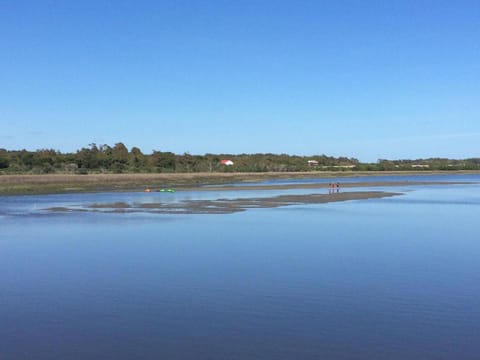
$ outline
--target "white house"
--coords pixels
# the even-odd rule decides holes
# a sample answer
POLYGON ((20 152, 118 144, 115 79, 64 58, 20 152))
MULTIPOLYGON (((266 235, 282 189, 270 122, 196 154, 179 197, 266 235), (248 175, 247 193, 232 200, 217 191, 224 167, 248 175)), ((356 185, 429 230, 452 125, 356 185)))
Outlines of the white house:
POLYGON ((225 160, 221 160, 220 163, 223 165, 230 166, 234 165, 234 162, 228 159, 223 159, 225 160))

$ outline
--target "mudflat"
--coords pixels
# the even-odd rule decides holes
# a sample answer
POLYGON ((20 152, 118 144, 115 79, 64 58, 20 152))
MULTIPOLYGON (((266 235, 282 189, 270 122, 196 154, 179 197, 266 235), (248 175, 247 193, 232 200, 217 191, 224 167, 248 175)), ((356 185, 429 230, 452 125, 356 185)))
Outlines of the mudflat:
MULTIPOLYGON (((411 175, 452 174, 452 172, 440 172, 426 171, 410 173, 406 172, 324 172, 311 171, 307 172, 292 172, 284 173, 276 172, 254 173, 183 173, 129 174, 90 174, 86 175, 64 174, 22 175, 0 175, 0 195, 46 194, 52 193, 112 191, 141 191, 148 187, 153 189, 165 187, 174 187, 178 189, 213 190, 223 189, 236 190, 307 188, 320 188, 328 185, 322 184, 263 185, 226 187, 203 186, 207 185, 216 185, 236 183, 249 183, 275 179, 328 178, 340 179, 346 177, 384 176, 393 175, 411 175)), ((432 185, 445 184, 445 182, 404 182, 356 182, 355 184, 341 183, 342 187, 405 185, 432 185)), ((463 173, 476 173, 474 172, 455 172, 456 174, 463 173)))
POLYGON ((381 198, 402 195, 399 193, 376 191, 365 191, 361 192, 353 192, 322 194, 282 195, 270 197, 263 197, 228 199, 204 200, 186 200, 174 203, 161 202, 135 203, 118 202, 110 203, 94 203, 81 208, 57 207, 53 207, 46 210, 57 212, 73 212, 77 211, 121 213, 145 212, 163 214, 223 214, 239 212, 254 208, 273 208, 292 205, 313 204, 377 198, 381 198))

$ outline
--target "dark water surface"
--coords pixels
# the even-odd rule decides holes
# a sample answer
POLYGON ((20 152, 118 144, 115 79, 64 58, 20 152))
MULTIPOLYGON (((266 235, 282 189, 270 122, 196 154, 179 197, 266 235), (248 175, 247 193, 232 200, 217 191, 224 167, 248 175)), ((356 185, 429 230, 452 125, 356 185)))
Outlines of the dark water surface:
MULTIPOLYGON (((406 192, 401 197, 255 210, 223 215, 185 215, 76 213, 54 213, 42 210, 52 206, 82 206, 93 202, 132 201, 155 201, 151 196, 171 196, 169 201, 223 197, 257 196, 258 192, 147 194, 88 194, 14 197, 0 197, 0 359, 367 359, 480 359, 480 184, 388 188, 384 190, 406 192)), ((293 193, 289 191, 268 192, 276 194, 293 193)))

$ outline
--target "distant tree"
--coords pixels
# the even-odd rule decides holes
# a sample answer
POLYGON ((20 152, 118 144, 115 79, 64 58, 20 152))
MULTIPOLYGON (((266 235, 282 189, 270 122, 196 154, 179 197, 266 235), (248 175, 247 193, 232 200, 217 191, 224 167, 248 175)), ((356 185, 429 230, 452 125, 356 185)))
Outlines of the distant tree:
POLYGON ((152 154, 149 159, 150 164, 156 171, 161 172, 174 172, 176 169, 176 155, 171 152, 162 152, 154 150, 152 154))
POLYGON ((187 172, 191 172, 195 167, 196 163, 196 159, 195 157, 188 153, 184 153, 183 155, 177 157, 176 162, 176 168, 177 168, 182 171, 187 172))
POLYGON ((143 169, 146 163, 145 155, 142 152, 138 147, 133 147, 130 152, 128 159, 129 166, 134 169, 137 170, 143 169))
POLYGON ((121 172, 125 169, 128 162, 129 154, 128 150, 124 144, 120 142, 116 143, 112 149, 113 169, 113 170, 117 172, 121 172))
POLYGON ((383 159, 379 159, 378 161, 377 168, 378 170, 385 171, 389 171, 394 170, 396 169, 395 165, 392 161, 383 159))
POLYGON ((99 150, 96 144, 92 143, 89 148, 83 148, 76 153, 76 162, 79 169, 98 169, 99 165, 99 161, 98 156, 99 150))
POLYGON ((0 169, 4 169, 8 168, 10 164, 9 160, 5 157, 4 156, 0 156, 0 169))
POLYGON ((208 172, 263 172, 272 171, 276 172, 295 171, 339 171, 360 170, 364 171, 387 170, 422 171, 426 169, 455 171, 460 170, 480 170, 480 158, 458 159, 437 158, 392 160, 380 159, 375 163, 360 163, 356 158, 326 156, 325 154, 308 156, 266 153, 246 154, 216 154, 194 155, 187 153, 178 155, 171 152, 154 151, 150 154, 144 154, 138 147, 134 147, 129 151, 123 143, 119 142, 112 147, 106 144, 98 146, 94 143, 73 153, 63 153, 50 149, 41 149, 36 151, 0 149, 0 167, 2 174, 9 173, 43 173, 64 172, 86 174, 90 172, 208 172), (233 160, 234 166, 225 166, 220 163, 224 159, 233 160), (307 160, 317 160, 319 166, 310 167, 307 160))
POLYGON ((119 142, 120 143, 116 143, 112 149, 112 155, 114 159, 114 161, 124 162, 128 161, 128 153, 129 153, 127 148, 123 143, 119 142))

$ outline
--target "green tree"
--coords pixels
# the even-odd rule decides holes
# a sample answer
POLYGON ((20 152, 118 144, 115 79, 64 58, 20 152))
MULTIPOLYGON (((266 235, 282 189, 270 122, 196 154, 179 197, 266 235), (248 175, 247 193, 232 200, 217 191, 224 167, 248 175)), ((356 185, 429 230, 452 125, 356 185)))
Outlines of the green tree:
POLYGON ((128 163, 130 167, 136 170, 139 170, 144 168, 146 164, 146 160, 145 156, 142 152, 138 147, 133 147, 130 152, 129 156, 128 157, 128 163))
POLYGON ((174 153, 170 152, 162 152, 154 150, 150 158, 150 165, 155 168, 156 171, 163 172, 174 172, 176 169, 176 157, 174 153))
POLYGON ((8 159, 4 156, 0 156, 0 169, 5 169, 9 167, 10 163, 8 159))
POLYGON ((113 170, 117 172, 121 172, 125 169, 128 162, 129 154, 128 150, 124 144, 120 142, 116 143, 112 149, 113 170))
POLYGON ((98 155, 100 150, 95 143, 91 143, 89 148, 83 148, 76 153, 76 162, 80 170, 81 169, 88 169, 90 170, 99 168, 99 160, 98 155))

